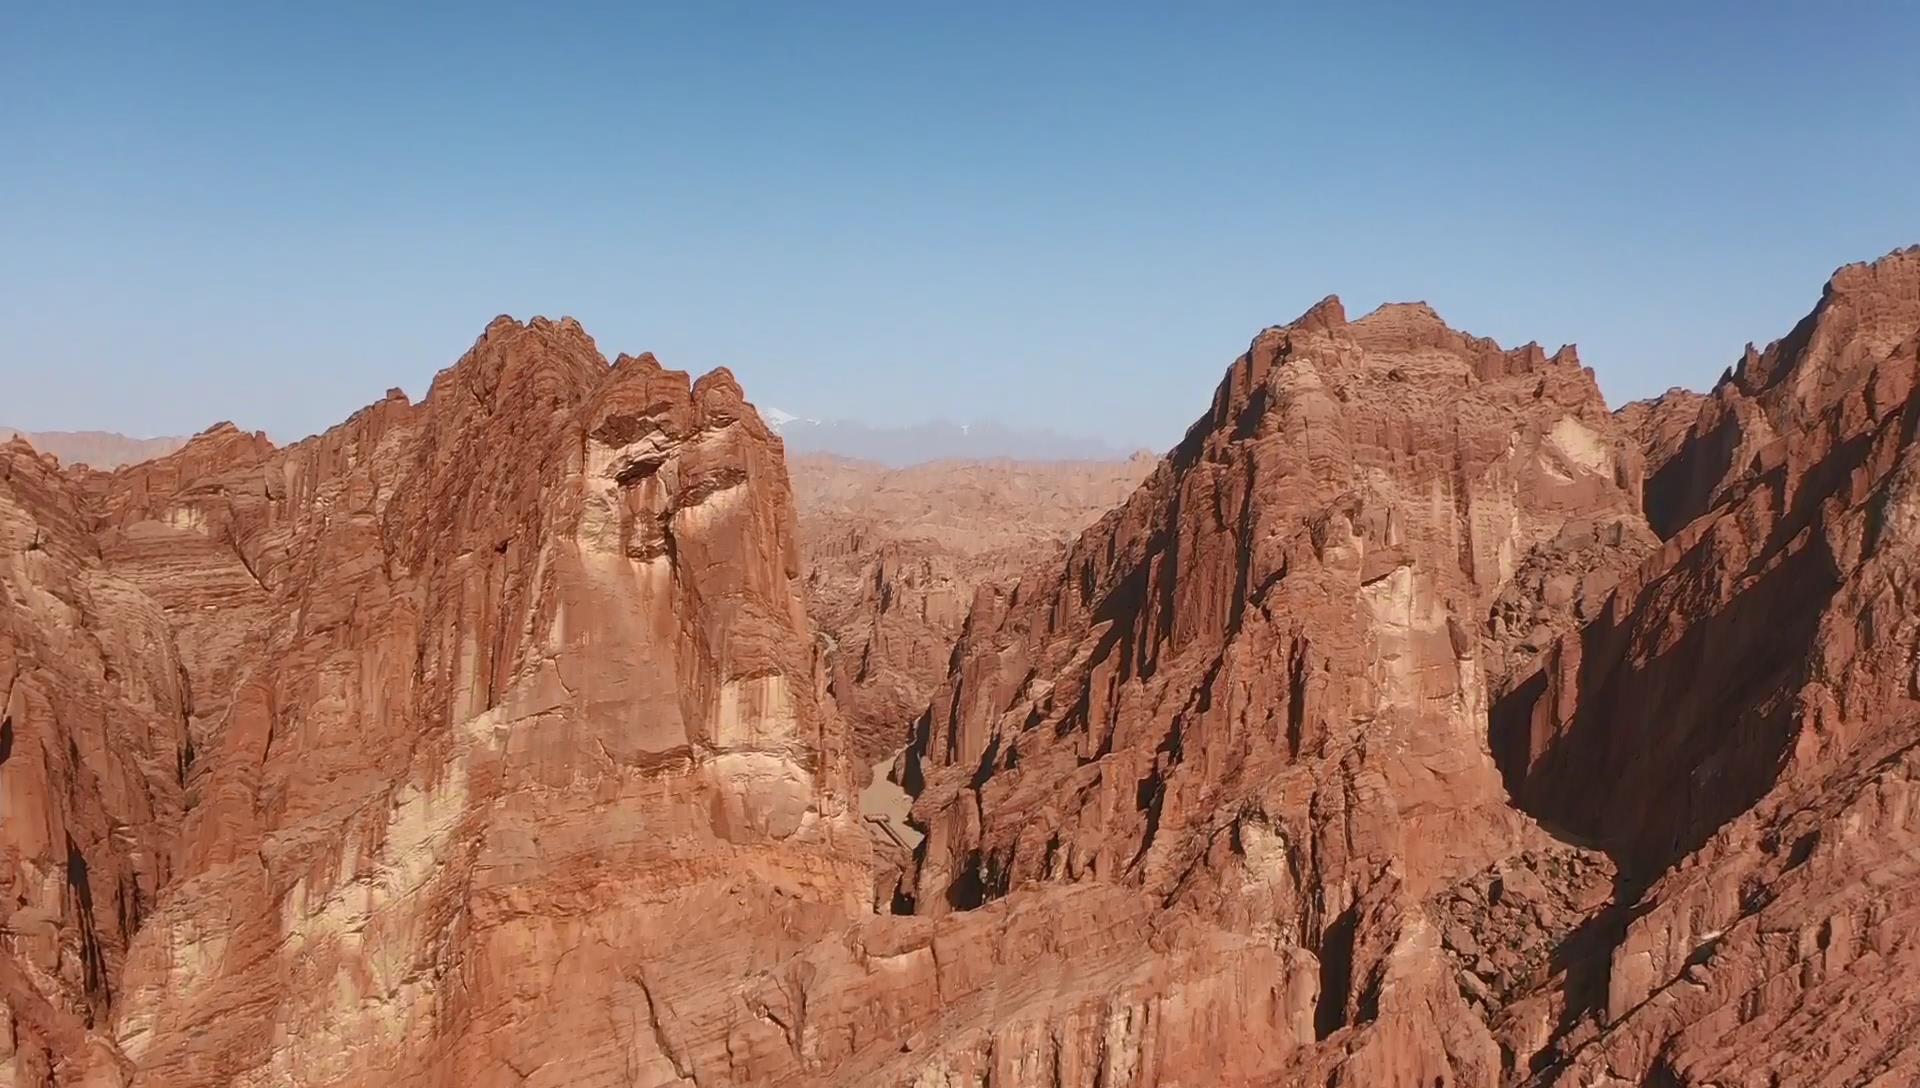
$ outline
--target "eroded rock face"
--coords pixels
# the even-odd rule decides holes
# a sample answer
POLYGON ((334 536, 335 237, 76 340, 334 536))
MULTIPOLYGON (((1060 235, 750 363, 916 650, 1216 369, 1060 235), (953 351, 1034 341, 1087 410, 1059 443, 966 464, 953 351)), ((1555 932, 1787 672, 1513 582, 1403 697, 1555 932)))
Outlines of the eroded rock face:
POLYGON ((1920 900, 1914 807, 1920 626, 1914 617, 1920 522, 1909 516, 1920 460, 1913 441, 1920 405, 1913 395, 1920 358, 1920 249, 1838 271, 1817 308, 1784 340, 1748 356, 1703 402, 1647 490, 1649 513, 1667 538, 1659 555, 1621 585, 1601 616, 1551 649, 1545 667, 1495 708, 1491 728, 1517 798, 1547 821, 1604 844, 1632 875, 1628 918, 1605 952, 1606 992, 1585 1021, 1568 1032, 1540 1079, 1560 1084, 1897 1084, 1920 1075, 1911 992, 1916 960, 1913 919, 1920 900))
MULTIPOLYGON (((1497 1084, 1507 1062, 1444 951, 1440 895, 1478 871, 1551 842, 1510 807, 1484 738, 1490 664, 1513 655, 1482 638, 1502 591, 1545 550, 1639 534, 1639 453, 1570 351, 1512 350, 1450 330, 1424 305, 1390 306, 1351 323, 1331 299, 1288 326, 1265 331, 1227 374, 1208 412, 1130 500, 1080 537, 1061 564, 982 597, 901 773, 918 793, 913 815, 928 832, 908 888, 917 912, 940 916, 1081 884, 1139 889, 1196 940, 1261 940, 1311 965, 1312 981, 1286 993, 1286 1034, 1256 1015, 1225 1015, 1213 1023, 1212 1077, 1311 1083, 1497 1084)), ((1572 625, 1582 602, 1604 594, 1604 561, 1580 571, 1542 618, 1550 630, 1572 625)), ((1191 1072, 1154 1055, 1140 1083, 1183 1081, 1191 1072)))
MULTIPOLYGON (((223 425, 165 458, 113 474, 67 472, 18 447, 17 521, 64 535, 62 578, 117 587, 69 619, 102 646, 137 642, 145 726, 128 787, 101 788, 69 822, 93 872, 112 871, 139 910, 108 925, 45 878, 56 850, 31 841, 51 953, 14 1025, 19 1083, 268 1084, 1173 1084, 1283 1077, 1497 1079, 1504 1061, 1437 926, 1442 893, 1549 843, 1506 804, 1476 724, 1488 695, 1482 636, 1498 592, 1549 547, 1578 548, 1635 505, 1635 454, 1569 353, 1508 352, 1448 330, 1424 307, 1395 307, 1349 325, 1333 302, 1255 342, 1192 435, 1125 505, 1019 584, 976 593, 967 637, 908 767, 931 838, 876 914, 873 849, 857 814, 848 741, 800 603, 794 517, 779 449, 724 371, 692 383, 643 357, 607 364, 573 323, 498 321, 418 406, 396 393, 324 435, 284 450, 223 425), (995 671, 1014 653, 1038 663, 1013 686, 977 683, 994 644, 995 671)), ((23 567, 16 625, 58 672, 13 690, 85 688, 89 660, 46 643, 67 623, 30 592, 58 578, 23 567)), ((84 717, 33 711, 20 735, 51 752, 84 717)), ((43 811, 73 789, 47 778, 43 811)), ((1549 621, 1577 619, 1578 592, 1549 621)))
MULTIPOLYGON (((324 435, 278 452, 216 429, 167 458, 116 474, 58 477, 17 447, 9 453, 9 534, 44 538, 10 570, 10 716, 21 758, 7 761, 8 799, 34 816, 5 824, 34 916, 66 923, 13 959, 41 969, 133 1084, 672 1084, 683 1072, 749 1081, 793 1064, 779 1025, 741 1017, 712 980, 746 975, 841 927, 867 900, 866 834, 856 825, 843 733, 829 708, 798 593, 797 537, 780 448, 723 370, 694 383, 645 357, 607 364, 575 323, 499 320, 417 406, 396 393, 324 435), (75 701, 104 673, 129 715, 75 701), (93 799, 59 789, 131 763, 93 799), (82 883, 69 878, 68 850, 84 855, 82 883)), ((32 1060, 15 1060, 15 1082, 34 1084, 32 1060)), ((56 1038, 67 1073, 86 1059, 56 1038)))
POLYGON ((1009 583, 1028 567, 1056 558, 1077 533, 1125 498, 1157 461, 1147 454, 1124 461, 937 461, 901 468, 817 454, 790 457, 804 558, 807 608, 824 649, 830 691, 848 728, 864 816, 875 833, 874 901, 882 911, 891 907, 900 875, 920 837, 907 821, 910 799, 890 777, 890 768, 947 669, 951 652, 975 595, 986 585, 1009 583))
POLYGON ((0 1024, 0 1073, 10 1085, 53 1084, 56 1067, 102 1062, 117 1069, 116 1056, 88 1029, 106 1026, 134 934, 153 910, 174 871, 173 842, 183 811, 182 780, 191 752, 185 721, 188 690, 162 608, 102 563, 85 506, 53 459, 16 440, 0 448, 0 871, 1 995, 7 1022, 0 1024))
POLYGON ((913 789, 917 850, 876 849, 856 787, 878 743, 838 713, 830 686, 875 721, 907 704, 959 606, 918 537, 877 516, 879 483, 823 483, 821 534, 798 529, 781 448, 724 370, 693 382, 644 356, 607 363, 575 323, 499 319, 417 405, 396 392, 325 434, 285 449, 223 424, 164 458, 110 473, 65 468, 18 442, 0 448, 0 1085, 23 1086, 890 1085, 934 1086, 1908 1084, 1920 1071, 1911 993, 1920 909, 1920 624, 1917 620, 1920 249, 1839 272, 1813 315, 1714 389, 1609 412, 1571 351, 1504 350, 1404 304, 1350 322, 1334 299, 1256 338, 1185 439, 1121 504, 1015 580, 977 583, 946 670, 892 773, 913 789), (886 671, 842 675, 802 604, 903 677, 904 695, 875 697, 886 671), (888 536, 844 536, 863 508, 888 536))

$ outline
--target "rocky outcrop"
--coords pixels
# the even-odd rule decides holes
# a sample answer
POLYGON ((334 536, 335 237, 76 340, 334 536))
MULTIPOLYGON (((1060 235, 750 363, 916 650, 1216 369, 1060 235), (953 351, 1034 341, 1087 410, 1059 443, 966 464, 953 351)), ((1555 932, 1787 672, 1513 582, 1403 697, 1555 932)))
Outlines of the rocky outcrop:
POLYGON ((778 1067, 789 1047, 773 1022, 733 1022, 732 994, 711 982, 749 974, 842 927, 867 901, 866 836, 855 820, 843 734, 830 710, 799 597, 797 537, 780 448, 723 370, 693 383, 644 356, 606 363, 574 322, 499 320, 416 406, 397 393, 322 436, 281 451, 226 427, 201 435, 173 456, 118 473, 62 476, 17 446, 10 457, 9 532, 43 541, 11 569, 10 720, 18 756, 5 762, 14 883, 32 895, 11 926, 10 959, 54 1011, 26 1032, 51 1058, 15 1059, 15 1083, 79 1080, 76 1025, 136 1085, 652 1083, 778 1067))
MULTIPOLYGON (((1502 592, 1546 550, 1603 550, 1638 526, 1639 454, 1570 350, 1509 349, 1450 330, 1424 305, 1389 306, 1353 322, 1331 298, 1290 325, 1262 333, 1227 373, 1208 412, 1130 500, 1079 537, 1063 560, 977 602, 944 684, 900 768, 927 836, 905 890, 918 914, 972 913, 1064 885, 1137 889, 1202 941, 1261 940, 1310 966, 1311 979, 1287 994, 1288 1036, 1249 1009, 1217 1019, 1211 1029, 1218 1078, 1299 1083, 1497 1084, 1508 1061, 1444 950, 1442 895, 1477 872, 1553 843, 1510 807, 1484 737, 1490 655, 1482 638, 1502 592)), ((1603 595, 1606 562, 1593 563, 1542 617, 1549 629, 1572 625, 1581 602, 1603 595)), ((1139 1073, 1143 1084, 1183 1079, 1179 1066, 1157 1063, 1139 1073)))
POLYGON ((1127 1083, 1172 1066, 1231 1079, 1243 1057, 1206 1044, 1211 1024, 1253 1016, 1293 1043, 1310 1043, 1317 979, 1313 958, 1259 930, 1194 929, 1140 887, 1058 887, 952 918, 874 912, 870 839, 858 820, 846 742, 799 599, 798 537, 779 447, 723 371, 691 383, 644 357, 607 364, 572 322, 501 320, 415 405, 397 392, 325 434, 284 450, 223 424, 164 459, 111 474, 64 471, 20 445, 9 450, 8 526, 26 541, 7 581, 19 651, 9 657, 8 866, 32 909, 14 912, 6 938, 8 1071, 15 1084, 175 1085, 961 1083, 1127 1083))
POLYGON ((186 727, 187 687, 163 609, 102 563, 84 504, 55 461, 16 439, 0 449, 0 882, 0 990, 6 1021, 0 1025, 0 1069, 14 1086, 53 1084, 57 1067, 97 1062, 116 1065, 108 1024, 133 936, 154 909, 174 870, 172 843, 184 809, 182 781, 192 753, 186 727))
POLYGON ((1495 707, 1491 728, 1516 799, 1548 822, 1605 846, 1629 875, 1619 935, 1603 950, 1606 990, 1583 1022, 1567 1031, 1540 1079, 1560 1084, 1896 1084, 1920 1075, 1911 1011, 1913 915, 1920 900, 1912 809, 1920 627, 1913 619, 1920 523, 1909 516, 1920 457, 1912 443, 1920 407, 1913 395, 1920 361, 1920 248, 1837 272, 1816 309, 1783 340, 1742 360, 1703 402, 1647 488, 1649 515, 1667 539, 1658 555, 1621 585, 1600 617, 1553 646, 1542 669, 1495 707))
POLYGON ((0 448, 0 1083, 24 1086, 885 1085, 939 1086, 1908 1084, 1920 1071, 1911 991, 1920 918, 1920 620, 1920 454, 1920 249, 1839 271, 1813 315, 1701 397, 1676 394, 1610 414, 1572 350, 1500 349, 1410 303, 1349 320, 1335 299, 1255 338, 1184 440, 1117 506, 1050 553, 1114 477, 1084 492, 1005 465, 939 485, 821 475, 802 532, 780 444, 724 370, 693 381, 645 356, 607 362, 574 322, 497 320, 417 405, 396 391, 325 434, 286 448, 221 424, 165 457, 110 473, 65 467, 20 441, 0 448), (857 787, 965 604, 960 635, 891 775, 911 789, 916 848, 875 838, 857 787), (1062 520, 985 517, 1028 492, 1062 520), (1025 573, 967 583, 1003 553, 1025 573))
POLYGON ((1657 476, 1687 443, 1689 432, 1697 416, 1710 398, 1704 394, 1675 386, 1657 397, 1628 403, 1615 411, 1619 424, 1630 433, 1640 446, 1645 462, 1645 470, 1649 476, 1657 476))

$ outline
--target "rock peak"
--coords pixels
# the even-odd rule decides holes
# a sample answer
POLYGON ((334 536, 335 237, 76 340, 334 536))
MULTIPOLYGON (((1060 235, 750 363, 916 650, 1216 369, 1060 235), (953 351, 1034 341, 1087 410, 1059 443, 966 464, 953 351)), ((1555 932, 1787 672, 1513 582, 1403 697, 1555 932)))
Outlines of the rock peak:
POLYGON ((1372 350, 1409 351, 1424 348, 1437 348, 1455 351, 1464 350, 1469 343, 1497 347, 1492 341, 1483 341, 1451 328, 1430 305, 1420 301, 1383 304, 1352 323, 1354 335, 1372 350))
POLYGON ((1890 290, 1911 295, 1920 294, 1920 244, 1895 249, 1875 260, 1849 263, 1835 270, 1823 289, 1823 298, 1863 291, 1890 290))
POLYGON ((1414 322, 1433 323, 1446 327, 1446 322, 1431 305, 1423 300, 1384 303, 1359 319, 1356 323, 1414 322))
MULTIPOLYGON (((1394 304, 1350 324, 1332 298, 1289 325, 1265 329, 1227 370, 1207 410, 1129 500, 1081 534, 1063 557, 1033 566, 1011 592, 978 595, 942 687, 915 728, 898 776, 915 793, 914 826, 927 832, 903 892, 918 914, 947 914, 1093 884, 1130 888, 1227 948, 1246 918, 1293 933, 1323 957, 1317 998, 1206 1034, 1209 1052, 1143 1069, 1134 1083, 1220 1083, 1493 1084, 1457 1069, 1441 1047, 1337 1075, 1283 1055, 1343 1030, 1343 1055, 1366 1051, 1368 1036, 1410 1038, 1461 1003, 1455 965, 1404 924, 1437 892, 1517 851, 1530 833, 1506 807, 1499 774, 1483 749, 1485 695, 1533 632, 1568 628, 1653 541, 1637 522, 1634 457, 1588 379, 1576 370, 1514 378, 1546 358, 1537 345, 1512 353, 1448 329, 1424 303, 1394 304), (1535 551, 1566 539, 1552 559, 1534 559, 1532 580, 1556 583, 1556 604, 1512 603, 1496 636, 1486 636, 1486 617, 1535 551), (1394 973, 1398 1011, 1368 1012, 1367 981, 1394 973), (1306 873, 1341 896, 1333 907, 1293 880, 1306 873), (1273 1033, 1277 1023, 1300 1025, 1296 1043, 1273 1033)), ((1181 1002, 1202 1008, 1212 987, 1237 985, 1238 970, 1195 977, 1181 1002)), ((1248 967, 1264 980, 1287 977, 1265 941, 1248 967)))
POLYGON ((1731 372, 1731 380, 1741 394, 1757 398, 1776 425, 1792 425, 1822 411, 1837 394, 1920 327, 1920 244, 1891 252, 1877 260, 1842 266, 1828 279, 1817 306, 1786 335, 1756 353, 1751 343, 1731 372))
MULTIPOLYGON (((991 586, 852 523, 829 534, 856 562, 800 561, 788 461, 727 368, 693 379, 645 354, 607 361, 571 318, 497 319, 416 405, 397 395, 284 450, 223 422, 171 455, 113 473, 73 471, 0 445, 0 883, 8 1081, 196 1088, 308 1078, 345 1088, 521 1083, 614 1084, 1214 1083, 1439 1085, 1913 1082, 1920 1056, 1860 1040, 1911 1006, 1920 900, 1916 653, 1920 591, 1920 281, 1908 252, 1836 273, 1817 312, 1710 397, 1674 393, 1609 413, 1572 345, 1502 347, 1451 329, 1426 303, 1392 303, 1350 323, 1337 297, 1256 336, 1170 454, 1114 467, 1120 488, 1069 527, 1022 526, 991 586), (875 622, 815 629, 799 594, 839 578, 875 622), (883 821, 849 775, 904 745, 883 821), (1681 517, 1663 543, 1643 511, 1681 517)), ((931 466, 946 549, 986 503, 1058 483, 1003 462, 990 489, 966 466, 931 466)), ((839 462, 887 490, 901 473, 839 462)))
POLYGON ((23 432, 14 432, 5 438, 4 443, 0 443, 4 448, 18 452, 22 452, 36 456, 47 456, 36 448, 23 432))
POLYGON ((282 1084, 307 1057, 279 1028, 290 1021, 336 1024, 321 1077, 340 1086, 516 1083, 492 1048, 504 1024, 576 1025, 658 999, 655 1026, 605 1042, 550 1028, 506 1032, 512 1061, 568 1084, 634 1084, 681 1060, 707 1084, 733 1044, 776 1059, 757 1083, 801 1083, 799 1060, 749 1013, 708 1041, 672 1011, 733 1018, 740 982, 869 916, 868 834, 852 804, 843 728, 821 690, 813 640, 798 595, 795 517, 780 445, 761 429, 729 425, 739 386, 724 370, 699 383, 647 363, 610 371, 576 323, 498 319, 416 406, 384 400, 285 450, 222 422, 171 454, 112 473, 62 472, 10 445, 0 459, 0 740, 7 814, 0 822, 0 920, 35 920, 35 978, 23 982, 16 936, 0 949, 0 987, 10 1013, 0 1079, 95 1083, 80 1067, 113 1013, 152 1027, 128 1085, 282 1084), (205 957, 184 973, 169 933, 219 915, 246 956, 205 957), (473 965, 479 983, 387 980, 373 964, 473 965), (611 923, 608 940, 576 941, 582 905, 611 923), (549 974, 537 997, 514 980, 528 966, 549 974), (445 1002, 470 997, 478 1016, 441 1019, 445 1002), (564 860, 543 860, 539 839, 566 843, 564 860), (471 910, 489 917, 471 930, 447 922, 471 910), (341 947, 346 919, 367 942, 341 947), (555 938, 588 953, 549 956, 555 938), (236 991, 274 999, 234 1005, 236 991), (705 987, 728 1006, 698 1003, 705 987))
POLYGON ((1329 294, 1290 323, 1289 327, 1307 330, 1337 328, 1346 325, 1347 319, 1343 303, 1337 295, 1329 294))

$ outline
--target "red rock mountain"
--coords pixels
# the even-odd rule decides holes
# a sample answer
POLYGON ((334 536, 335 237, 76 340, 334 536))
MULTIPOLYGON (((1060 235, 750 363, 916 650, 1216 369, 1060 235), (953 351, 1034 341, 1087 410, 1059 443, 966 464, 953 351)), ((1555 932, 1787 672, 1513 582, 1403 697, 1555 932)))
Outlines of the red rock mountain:
POLYGON ((1548 823, 1606 847, 1631 879, 1597 972, 1606 986, 1556 1049, 1558 1083, 1896 1085, 1920 1079, 1920 1017, 1913 1000, 1920 964, 1920 808, 1920 624, 1912 603, 1920 589, 1920 449, 1913 440, 1920 421, 1920 247, 1836 272, 1817 308, 1782 341, 1747 355, 1692 412, 1681 441, 1660 447, 1648 491, 1649 515, 1666 538, 1660 553, 1624 582, 1601 617, 1555 645, 1540 670, 1493 708, 1492 736, 1517 799, 1548 823))
MULTIPOLYGON (((1562 863, 1563 850, 1510 805, 1484 731, 1494 683, 1482 634, 1501 591, 1544 549, 1568 550, 1599 535, 1637 541, 1640 455, 1571 351, 1511 350, 1451 330, 1425 305, 1390 306, 1352 322, 1331 298, 1288 326, 1265 331, 1227 373, 1209 411, 1129 501, 1080 537, 1063 562, 977 604, 944 685, 901 768, 927 836, 907 891, 917 912, 938 916, 1022 897, 1023 889, 1052 886, 1125 888, 1151 903, 1144 939, 1167 960, 1158 977, 1126 994, 1123 1007, 1139 1083, 1493 1084, 1503 1076, 1503 1055, 1533 1046, 1531 1022, 1500 1038, 1474 1009, 1433 902, 1511 871, 1549 867, 1556 883, 1604 877, 1604 858, 1562 863), (1215 1010, 1199 1047, 1178 1015, 1194 1005, 1215 1010)), ((1575 594, 1554 598, 1540 622, 1551 631, 1575 622, 1575 594)), ((1482 989, 1516 985, 1519 959, 1488 963, 1482 989)), ((1537 894, 1582 900, 1590 890, 1553 887, 1537 894)))
POLYGON ((723 370, 694 383, 642 356, 606 363, 576 323, 499 320, 416 406, 396 393, 322 436, 286 449, 219 427, 166 458, 114 474, 61 474, 21 444, 7 450, 6 763, 7 975, 16 1083, 508 1085, 672 1083, 679 1069, 723 1068, 736 1082, 774 1078, 795 1059, 778 1017, 733 1019, 734 991, 714 985, 773 965, 842 928, 867 899, 866 835, 855 823, 843 735, 828 705, 799 595, 797 538, 781 450, 723 370))
MULTIPOLYGON (((1920 249, 1838 272, 1812 316, 1715 387, 1610 413, 1571 349, 1507 348, 1454 331, 1418 303, 1349 319, 1335 299, 1256 337, 1186 437, 1120 504, 1012 580, 978 580, 956 645, 894 768, 925 838, 907 859, 877 849, 861 819, 858 762, 886 737, 807 614, 844 617, 910 683, 942 638, 929 593, 871 546, 809 533, 810 575, 782 449, 724 370, 692 382, 645 356, 608 363, 573 322, 499 320, 417 405, 396 393, 325 434, 284 449, 223 425, 164 458, 110 473, 64 468, 19 442, 0 449, 0 997, 0 1084, 163 1086, 915 1085, 932 1086, 1909 1084, 1915 1078, 1916 706, 1914 375, 1920 364, 1920 249), (869 594, 921 602, 902 657, 869 594)), ((865 482, 845 489, 848 518, 881 504, 865 482)))

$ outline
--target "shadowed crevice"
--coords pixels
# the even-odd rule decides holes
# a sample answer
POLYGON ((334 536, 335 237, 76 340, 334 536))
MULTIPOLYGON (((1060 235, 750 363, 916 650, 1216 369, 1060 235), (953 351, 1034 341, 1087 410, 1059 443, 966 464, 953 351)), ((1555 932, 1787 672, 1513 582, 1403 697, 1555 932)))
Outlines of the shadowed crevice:
POLYGON ((1324 1040, 1346 1024, 1345 1008, 1347 995, 1352 981, 1353 959, 1358 922, 1357 908, 1351 906, 1336 919, 1323 936, 1318 952, 1320 989, 1315 1015, 1316 1040, 1324 1040))

